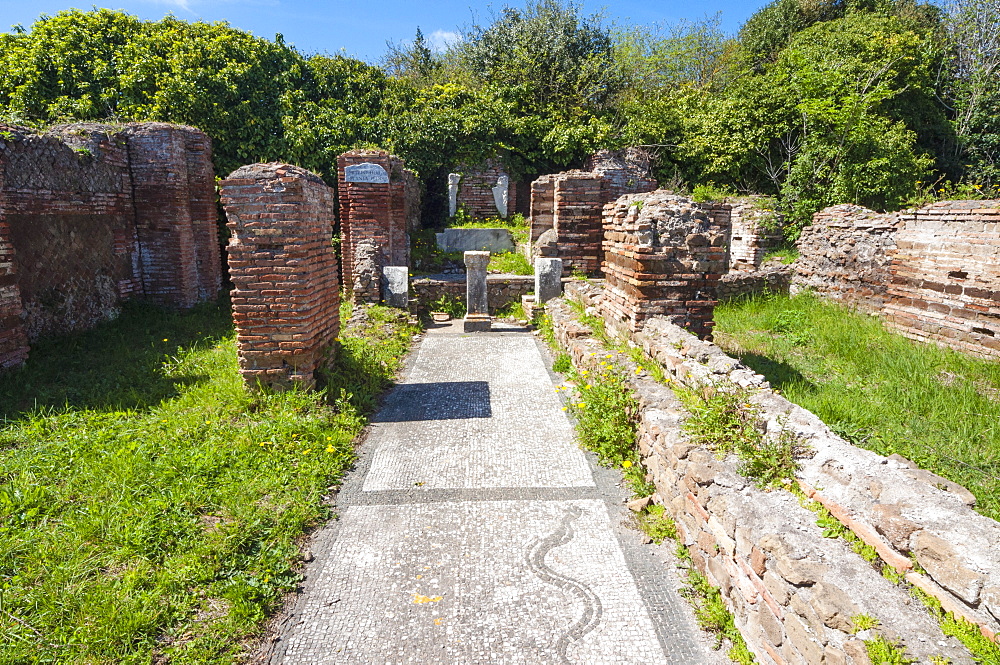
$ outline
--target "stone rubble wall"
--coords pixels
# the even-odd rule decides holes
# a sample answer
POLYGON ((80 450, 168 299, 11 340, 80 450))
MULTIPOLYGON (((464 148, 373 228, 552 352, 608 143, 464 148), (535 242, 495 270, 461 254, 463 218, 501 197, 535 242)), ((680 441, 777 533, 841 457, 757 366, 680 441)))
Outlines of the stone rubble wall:
POLYGON ((788 294, 791 282, 793 269, 791 265, 783 264, 779 262, 769 263, 754 271, 731 271, 721 277, 717 285, 716 296, 719 302, 728 301, 760 295, 771 294, 788 294))
POLYGON ((944 201, 921 208, 883 214, 852 205, 833 206, 815 214, 813 224, 804 230, 798 244, 800 256, 795 265, 791 291, 806 289, 869 313, 884 316, 888 324, 912 339, 939 344, 981 356, 1000 358, 1000 201, 944 201))
MULTIPOLYGON (((464 274, 448 278, 436 277, 419 277, 411 280, 411 288, 417 301, 416 311, 421 314, 429 312, 431 303, 445 296, 458 300, 464 304, 466 300, 466 283, 464 274)), ((513 303, 521 301, 521 297, 534 292, 534 276, 487 274, 487 289, 489 309, 491 315, 513 303)))
POLYGON ((28 340, 87 329, 118 314, 122 302, 138 295, 170 307, 185 308, 216 296, 222 284, 210 140, 196 128, 160 123, 137 123, 120 126, 80 123, 56 127, 40 134, 24 128, 0 124, 0 367, 16 367, 27 358, 28 340))
POLYGON ((760 208, 760 197, 745 197, 730 201, 730 270, 752 271, 761 265, 765 254, 779 245, 782 239, 781 226, 783 222, 781 215, 773 211, 760 208))
POLYGON ((530 224, 532 248, 546 231, 554 231, 554 239, 546 256, 563 259, 564 275, 571 275, 575 269, 591 276, 599 275, 603 260, 602 237, 602 209, 607 197, 607 181, 598 174, 578 170, 543 176, 532 183, 531 212, 530 224))
POLYGON ((335 339, 339 333, 339 304, 338 265, 331 241, 335 217, 335 193, 317 175, 300 168, 282 163, 244 165, 221 182, 221 194, 232 236, 228 247, 230 276, 234 284, 232 300, 241 375, 249 387, 286 388, 294 384, 312 388, 318 371, 332 360, 335 339))
MULTIPOLYGON (((885 633, 903 638, 909 653, 926 663, 933 653, 948 656, 954 664, 972 662, 952 638, 945 638, 918 601, 885 580, 872 566, 835 539, 823 538, 814 514, 805 510, 790 492, 758 490, 738 474, 739 463, 731 457, 723 460, 685 441, 679 427, 685 412, 664 385, 643 378, 627 355, 618 354, 617 362, 629 368, 642 409, 638 441, 644 462, 656 486, 655 498, 677 521, 682 540, 691 548, 693 563, 719 587, 751 648, 763 663, 867 663, 860 646, 849 633, 849 617, 864 613, 880 618, 885 633)), ((734 384, 753 391, 749 402, 760 408, 760 425, 774 437, 784 429, 809 449, 796 475, 803 494, 819 502, 911 584, 937 598, 945 610, 980 626, 983 635, 995 641, 1000 625, 1000 524, 973 511, 974 497, 963 487, 917 467, 898 455, 887 458, 856 447, 841 439, 814 415, 772 391, 764 379, 711 343, 702 341, 659 316, 627 339, 661 364, 671 381, 690 388, 734 384), (927 573, 914 572, 914 559, 927 573)), ((582 368, 604 354, 587 329, 574 321, 567 304, 549 307, 558 338, 582 368)), ((605 291, 584 281, 566 284, 566 297, 582 302, 589 312, 600 312, 605 291)))
POLYGON ((338 156, 338 175, 339 217, 341 228, 342 282, 346 285, 354 284, 354 260, 359 242, 374 241, 384 254, 386 266, 409 266, 409 242, 407 230, 413 225, 415 198, 417 194, 408 190, 417 182, 414 176, 406 170, 402 159, 380 150, 352 150, 338 156), (385 169, 389 176, 389 183, 345 182, 345 167, 367 162, 376 164, 385 169))
POLYGON ((651 317, 662 316, 704 338, 711 337, 717 285, 725 271, 727 230, 720 222, 725 216, 711 216, 692 200, 663 190, 650 193, 627 195, 604 207, 605 297, 600 310, 610 328, 620 332, 637 332, 651 317))
POLYGON ((912 339, 937 343, 968 352, 1000 359, 1000 201, 947 201, 899 213, 899 223, 895 238, 896 250, 892 256, 891 278, 882 312, 891 326, 912 339))
POLYGON ((650 164, 651 156, 643 148, 630 147, 619 150, 600 150, 587 158, 583 170, 595 173, 603 177, 606 182, 606 203, 615 200, 626 194, 649 192, 657 189, 657 182, 653 176, 650 164))
POLYGON ((846 204, 827 208, 815 214, 811 225, 805 228, 796 244, 800 254, 796 262, 792 285, 793 292, 806 288, 822 296, 873 314, 880 312, 887 297, 888 285, 891 279, 891 257, 896 247, 895 236, 899 223, 897 213, 878 213, 860 206, 846 204))
MULTIPOLYGON (((457 168, 456 172, 461 174, 457 196, 457 206, 476 219, 497 217, 501 214, 497 209, 492 189, 496 186, 499 178, 505 175, 510 176, 499 158, 491 158, 478 165, 462 165, 457 168)), ((508 199, 508 217, 516 211, 517 188, 513 178, 509 178, 508 199)))
POLYGON ((531 183, 531 194, 529 219, 530 231, 530 245, 534 246, 542 234, 554 227, 555 198, 555 179, 558 174, 542 175, 531 183))

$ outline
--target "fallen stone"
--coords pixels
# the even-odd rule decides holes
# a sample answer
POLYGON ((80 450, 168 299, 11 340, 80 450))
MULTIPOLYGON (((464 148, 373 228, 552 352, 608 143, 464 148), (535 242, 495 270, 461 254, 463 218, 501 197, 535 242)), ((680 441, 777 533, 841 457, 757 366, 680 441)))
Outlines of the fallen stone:
POLYGON ((875 504, 872 508, 872 517, 873 525, 877 532, 883 536, 898 550, 905 553, 910 553, 910 538, 912 534, 920 529, 919 525, 903 517, 898 506, 891 504, 875 504))
POLYGON ((652 497, 647 496, 635 499, 627 502, 627 507, 634 512, 640 512, 649 506, 652 502, 652 497))
POLYGON ((985 580, 984 576, 960 564, 954 548, 946 541, 926 531, 920 531, 914 538, 914 553, 918 562, 928 573, 933 580, 971 606, 976 606, 979 602, 980 596, 985 580))
POLYGON ((409 298, 409 287, 408 268, 405 266, 385 266, 382 271, 385 278, 384 300, 386 305, 401 309, 407 309, 409 298))

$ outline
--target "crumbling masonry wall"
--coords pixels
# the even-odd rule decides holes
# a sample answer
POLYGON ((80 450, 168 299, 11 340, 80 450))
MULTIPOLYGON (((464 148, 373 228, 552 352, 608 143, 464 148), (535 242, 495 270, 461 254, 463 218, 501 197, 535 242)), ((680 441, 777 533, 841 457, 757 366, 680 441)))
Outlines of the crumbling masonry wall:
POLYGON ((599 274, 603 260, 602 237, 602 209, 607 197, 606 180, 600 175, 583 171, 569 171, 540 177, 532 185, 531 236, 533 247, 545 232, 550 231, 551 243, 543 255, 562 258, 564 274, 568 275, 577 270, 592 276, 599 274))
POLYGON ((507 216, 513 214, 516 209, 517 195, 515 183, 508 173, 501 160, 492 157, 479 165, 473 166, 462 165, 455 171, 461 175, 459 183, 456 201, 459 209, 464 208, 469 215, 478 219, 501 216, 492 191, 502 176, 508 176, 508 197, 507 216))
POLYGON ((652 158, 647 151, 641 148, 631 147, 619 150, 600 150, 586 159, 583 169, 601 176, 606 180, 606 199, 603 203, 613 201, 627 194, 650 192, 657 189, 657 182, 652 174, 650 163, 652 158))
MULTIPOLYGON (((701 341, 660 317, 650 320, 641 332, 625 337, 661 365, 671 383, 701 392, 736 385, 753 391, 747 400, 757 409, 758 425, 772 438, 784 431, 800 445, 796 483, 809 502, 785 490, 762 491, 740 473, 741 463, 733 456, 724 458, 687 440, 682 425, 688 413, 668 385, 655 381, 629 355, 603 348, 565 302, 558 300, 548 303, 556 338, 580 369, 592 369, 599 360, 622 367, 639 403, 638 444, 642 461, 657 490, 650 499, 676 520, 678 540, 689 549, 692 565, 718 587, 750 649, 762 664, 869 663, 863 640, 879 635, 902 642, 910 656, 929 663, 932 656, 946 657, 954 664, 973 661, 956 639, 944 636, 935 619, 902 586, 893 584, 841 539, 826 538, 809 506, 820 505, 859 539, 878 553, 879 564, 892 569, 909 584, 938 599, 943 609, 978 626, 984 636, 995 641, 1000 622, 1000 524, 971 510, 975 499, 965 488, 926 471, 897 456, 887 458, 853 446, 830 431, 817 417, 774 392, 764 379, 711 343, 701 341), (880 621, 877 629, 856 633, 851 619, 863 613, 880 621)), ((599 311, 607 291, 583 282, 570 282, 565 295, 599 311)))
POLYGON ((190 127, 162 124, 132 124, 115 127, 90 123, 59 126, 39 135, 25 128, 0 125, 0 354, 0 367, 15 367, 26 359, 28 342, 47 336, 83 330, 117 315, 121 302, 139 295, 166 305, 184 308, 217 295, 221 279, 210 141, 201 131, 190 127))
POLYGON ((662 190, 651 193, 627 195, 604 207, 605 297, 602 301, 601 312, 611 329, 630 333, 640 330, 646 321, 655 316, 661 316, 703 338, 711 337, 717 284, 726 267, 726 229, 719 220, 725 218, 713 217, 691 200, 662 190))
POLYGON ((779 245, 782 238, 781 228, 782 222, 779 213, 763 208, 759 197, 747 197, 729 201, 730 207, 730 270, 754 270, 760 266, 765 254, 779 245))
POLYGON ((792 291, 808 288, 819 294, 867 312, 884 316, 888 324, 907 336, 988 357, 1000 357, 1000 201, 947 201, 897 213, 880 214, 857 206, 846 205, 830 207, 814 215, 813 224, 805 229, 798 243, 800 254, 793 277, 792 291))
MULTIPOLYGON (((375 243, 383 257, 376 264, 392 266, 409 266, 409 243, 407 229, 413 226, 414 206, 417 200, 412 192, 406 191, 416 183, 415 178, 407 176, 403 160, 384 151, 376 150, 353 150, 338 156, 338 190, 340 210, 342 269, 343 284, 349 289, 355 282, 355 262, 360 243, 367 241, 375 243), (361 182, 349 181, 346 168, 368 163, 376 165, 386 172, 389 182, 361 182)), ((369 275, 368 279, 381 279, 380 275, 369 275)))
POLYGON ((240 373, 249 387, 286 388, 294 384, 310 387, 316 382, 316 372, 332 359, 333 344, 339 332, 339 304, 338 267, 332 244, 335 204, 335 194, 318 176, 296 166, 274 163, 243 166, 221 183, 221 194, 232 236, 228 247, 230 276, 233 282, 232 302, 239 354, 240 373))

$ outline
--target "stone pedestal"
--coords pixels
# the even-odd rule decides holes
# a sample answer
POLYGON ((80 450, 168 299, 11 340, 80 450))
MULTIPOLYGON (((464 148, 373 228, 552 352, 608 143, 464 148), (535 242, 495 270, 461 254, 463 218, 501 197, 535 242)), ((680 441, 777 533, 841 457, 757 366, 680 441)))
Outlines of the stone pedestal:
POLYGON ((466 275, 467 289, 467 313, 464 323, 464 332, 488 331, 492 328, 488 308, 487 274, 486 270, 490 259, 490 253, 483 251, 466 251, 464 257, 467 271, 466 275))
POLYGON ((536 258, 534 263, 535 275, 535 300, 538 305, 542 305, 552 299, 561 296, 562 286, 561 278, 563 269, 562 260, 558 258, 536 258))
POLYGON ((386 305, 406 310, 408 307, 408 292, 409 288, 408 277, 408 267, 404 266, 387 266, 382 269, 385 280, 384 297, 386 305))

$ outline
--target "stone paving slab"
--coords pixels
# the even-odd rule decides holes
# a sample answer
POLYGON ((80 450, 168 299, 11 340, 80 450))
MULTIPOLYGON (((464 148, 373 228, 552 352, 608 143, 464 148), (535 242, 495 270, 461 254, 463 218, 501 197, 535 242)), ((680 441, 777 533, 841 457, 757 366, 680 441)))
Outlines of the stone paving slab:
POLYGON ((601 468, 574 443, 572 427, 557 396, 540 341, 508 327, 489 334, 461 335, 454 324, 429 331, 412 357, 405 378, 387 399, 368 432, 356 470, 349 474, 336 500, 339 517, 318 533, 312 546, 317 559, 307 568, 305 587, 274 650, 271 662, 295 665, 334 663, 576 663, 585 664, 639 663, 702 664, 724 662, 706 644, 678 590, 679 584, 661 549, 644 546, 638 532, 623 526, 629 518, 617 470, 601 468))

